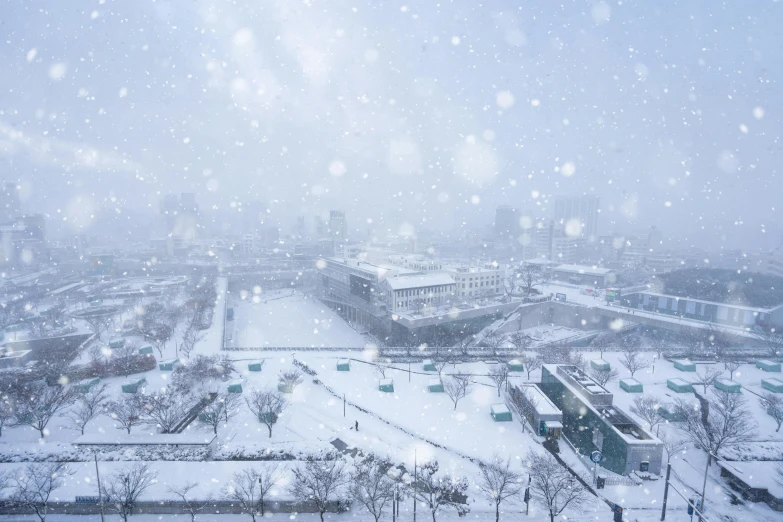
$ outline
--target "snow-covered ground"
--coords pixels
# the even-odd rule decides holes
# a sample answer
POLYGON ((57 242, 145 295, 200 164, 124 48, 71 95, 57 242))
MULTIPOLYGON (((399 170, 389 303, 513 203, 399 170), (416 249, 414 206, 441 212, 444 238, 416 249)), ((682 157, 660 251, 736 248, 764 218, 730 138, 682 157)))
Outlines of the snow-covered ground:
POLYGON ((367 341, 335 313, 320 302, 299 292, 290 290, 264 292, 258 295, 250 295, 243 299, 239 296, 232 296, 229 307, 233 305, 235 317, 233 328, 233 338, 229 345, 243 348, 286 347, 363 347, 367 341))

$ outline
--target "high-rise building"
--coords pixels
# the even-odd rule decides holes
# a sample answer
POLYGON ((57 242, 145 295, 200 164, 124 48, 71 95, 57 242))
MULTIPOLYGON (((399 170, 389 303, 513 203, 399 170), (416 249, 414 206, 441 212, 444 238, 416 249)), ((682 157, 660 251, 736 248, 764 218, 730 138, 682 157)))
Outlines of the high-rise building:
POLYGON ((0 191, 0 224, 11 224, 18 218, 21 213, 21 205, 16 183, 6 183, 0 191))
POLYGON ((598 217, 600 201, 598 196, 585 195, 576 197, 564 196, 557 196, 555 200, 553 218, 559 233, 573 237, 580 236, 595 241, 598 235, 598 217))
POLYGON ((496 238, 505 241, 511 241, 517 238, 519 230, 519 226, 518 213, 516 209, 508 205, 502 205, 497 208, 495 217, 494 230, 496 238))
POLYGON ((329 230, 329 235, 333 238, 340 241, 345 241, 347 238, 347 225, 344 211, 332 210, 330 213, 330 217, 328 226, 329 230))

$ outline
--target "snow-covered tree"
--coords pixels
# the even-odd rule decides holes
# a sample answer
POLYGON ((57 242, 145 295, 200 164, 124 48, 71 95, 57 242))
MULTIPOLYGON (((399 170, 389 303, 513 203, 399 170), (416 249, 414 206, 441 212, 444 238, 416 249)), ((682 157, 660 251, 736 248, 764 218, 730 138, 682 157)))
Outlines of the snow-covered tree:
POLYGON ((64 479, 68 472, 66 464, 61 462, 53 462, 51 463, 35 463, 26 465, 20 472, 15 473, 9 484, 12 489, 10 500, 11 504, 34 512, 41 522, 45 522, 51 498, 54 492, 64 486, 64 479))
POLYGON ((684 420, 675 425, 695 446, 708 454, 708 466, 714 456, 719 456, 719 452, 723 449, 739 446, 750 442, 756 438, 756 426, 751 412, 742 394, 731 393, 715 389, 711 389, 711 395, 702 398, 699 402, 691 403, 679 398, 675 400, 675 413, 684 420))
POLYGON ((456 410, 458 402, 469 394, 472 387, 472 381, 469 375, 458 374, 445 377, 443 384, 444 391, 454 404, 454 409, 456 410))
POLYGON ((208 494, 206 498, 194 499, 190 492, 198 486, 198 482, 188 482, 186 483, 168 487, 168 491, 177 498, 178 498, 181 504, 183 512, 191 517, 191 522, 195 522, 196 516, 200 513, 212 503, 212 499, 208 494))
POLYGON ((103 413, 105 404, 108 399, 107 384, 99 384, 87 392, 74 394, 74 403, 67 415, 71 422, 74 429, 79 430, 83 436, 86 425, 92 420, 103 413))
POLYGON ((596 382, 602 386, 606 386, 607 383, 617 378, 619 374, 616 369, 601 369, 591 368, 590 375, 596 382))
POLYGON ((707 393, 707 388, 713 385, 715 381, 722 373, 722 372, 711 366, 705 366, 704 368, 695 372, 695 379, 692 381, 694 385, 699 385, 703 387, 704 393, 707 393))
POLYGON ((539 453, 531 450, 524 459, 526 463, 530 477, 530 490, 532 499, 539 503, 548 512, 551 522, 571 504, 578 506, 581 502, 586 501, 588 496, 586 490, 575 476, 568 470, 561 466, 555 458, 548 453, 539 453))
POLYGON ((391 462, 388 458, 380 457, 376 455, 370 454, 356 464, 354 472, 350 476, 349 494, 356 503, 364 506, 376 522, 380 520, 388 504, 393 503, 395 482, 387 473, 392 466, 391 462))
POLYGON ((283 395, 276 390, 252 390, 249 395, 245 399, 246 404, 251 411, 261 422, 267 426, 270 439, 272 436, 272 431, 278 417, 285 407, 285 399, 283 395))
POLYGON ((630 373, 632 378, 636 372, 648 368, 651 364, 645 360, 641 352, 641 348, 635 344, 627 344, 621 347, 622 354, 619 359, 619 361, 630 373))
POLYGON ((32 387, 25 387, 15 394, 15 425, 24 425, 32 427, 39 432, 41 439, 45 437, 47 427, 50 421, 73 403, 74 395, 72 388, 56 385, 54 386, 32 387))
POLYGON ((136 463, 115 472, 105 479, 102 485, 102 495, 109 500, 107 507, 115 512, 126 522, 132 514, 140 496, 151 486, 156 478, 157 474, 148 463, 136 463))
POLYGON ((768 392, 759 398, 759 402, 762 407, 775 422, 777 426, 776 433, 780 431, 781 426, 783 423, 783 398, 776 394, 768 392))
POLYGON ((641 395, 634 398, 633 404, 630 408, 631 413, 637 416, 643 420, 651 431, 659 424, 665 420, 659 410, 661 403, 660 397, 652 395, 641 395))
POLYGON ((498 364, 490 368, 489 373, 489 377, 495 385, 497 389, 498 398, 500 397, 503 386, 508 380, 509 372, 508 366, 505 364, 498 364))
POLYGON ((522 481, 522 474, 512 469, 510 457, 504 460, 496 454, 490 462, 480 464, 480 476, 478 482, 478 486, 481 491, 491 499, 495 506, 495 522, 499 522, 500 518, 500 510, 502 503, 511 498, 518 497, 524 490, 525 485, 522 481))
POLYGON ((417 501, 424 504, 430 512, 433 522, 436 522, 436 515, 441 508, 447 507, 455 509, 459 515, 463 516, 469 512, 466 494, 469 484, 466 478, 454 477, 444 474, 438 474, 439 466, 438 461, 432 461, 419 466, 417 478, 411 486, 411 493, 417 501))
POLYGON ((270 491, 282 479, 278 463, 266 464, 260 468, 245 468, 233 474, 231 481, 223 490, 223 494, 226 499, 237 503, 244 513, 248 514, 254 522, 258 516, 264 517, 266 500, 270 491))
POLYGON ((311 460, 292 469, 293 477, 289 487, 290 493, 295 499, 312 502, 318 511, 322 522, 330 502, 335 501, 350 478, 343 460, 335 459, 333 460, 311 460))
POLYGON ((139 394, 124 394, 121 398, 109 401, 106 404, 105 410, 108 416, 116 422, 119 429, 125 429, 129 435, 133 427, 146 423, 145 415, 147 411, 145 407, 145 401, 143 396, 139 394))

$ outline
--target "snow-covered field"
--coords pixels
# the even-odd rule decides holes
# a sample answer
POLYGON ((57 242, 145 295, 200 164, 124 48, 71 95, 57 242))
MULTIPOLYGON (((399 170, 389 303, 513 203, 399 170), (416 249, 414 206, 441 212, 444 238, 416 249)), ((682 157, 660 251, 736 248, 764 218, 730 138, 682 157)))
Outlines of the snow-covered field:
MULTIPOLYGON (((437 459, 443 472, 467 477, 472 484, 468 492, 471 511, 466 520, 493 520, 492 508, 475 485, 479 475, 477 459, 486 460, 496 454, 510 459, 523 472, 522 458, 529 450, 544 451, 539 438, 531 435, 514 412, 513 422, 494 423, 489 410, 492 404, 506 402, 485 376, 492 363, 478 362, 446 366, 444 373, 470 373, 476 376, 472 392, 455 406, 444 393, 428 393, 427 384, 438 374, 424 371, 421 364, 394 365, 385 373, 394 383, 393 394, 378 391, 379 375, 373 365, 371 351, 290 352, 285 351, 226 351, 234 360, 246 397, 253 388, 276 387, 279 372, 294 369, 293 358, 316 370, 318 377, 304 376, 304 380, 287 399, 287 405, 269 439, 267 430, 243 404, 237 416, 219 430, 211 461, 195 462, 152 461, 160 483, 143 497, 147 500, 171 498, 165 486, 196 480, 199 494, 218 496, 234 472, 243 467, 267 465, 261 462, 232 460, 233 455, 258 455, 267 451, 288 453, 294 456, 333 450, 332 440, 339 439, 350 447, 387 456, 411 469, 415 462, 437 459), (344 358, 354 358, 349 372, 337 372, 336 362, 344 358), (249 372, 249 361, 264 360, 262 372, 249 372)), ((340 318, 319 303, 289 292, 265 295, 267 303, 246 301, 236 305, 236 323, 247 325, 244 339, 266 339, 269 345, 311 346, 315 344, 333 346, 352 338, 355 346, 363 346, 363 339, 340 318)), ((759 405, 755 393, 761 393, 760 379, 770 375, 747 363, 736 374, 759 427, 758 441, 733 452, 741 458, 783 460, 783 435, 775 433, 776 426, 759 405)), ((17 455, 77 453, 72 443, 81 436, 62 418, 54 419, 45 441, 39 441, 36 431, 25 427, 4 428, 0 444, 0 453, 17 455)), ((709 520, 756 521, 783 520, 783 514, 775 513, 764 504, 732 505, 730 489, 714 464, 708 475, 707 504, 709 520)), ((648 522, 659 520, 664 481, 660 478, 635 486, 609 486, 598 494, 606 501, 625 506, 627 519, 648 522)), ((703 453, 689 446, 685 452, 671 457, 678 488, 691 497, 700 489, 705 460, 703 453)), ((676 370, 670 362, 658 360, 655 365, 634 375, 650 393, 669 401, 675 394, 666 387, 666 378, 694 376, 676 370)), ((135 427, 132 438, 114 427, 114 421, 104 416, 92 421, 84 436, 132 443, 140 433, 153 433, 154 427, 135 427)), ((76 462, 71 467, 75 472, 57 496, 94 495, 94 466, 76 462)), ((567 509, 565 521, 610 520, 605 501, 592 497, 588 503, 567 509)), ((222 339, 223 313, 215 313, 213 324, 196 353, 219 354, 222 339)), ((101 471, 108 474, 124 464, 119 461, 137 458, 121 448, 102 454, 101 471)), ((688 521, 684 500, 670 491, 667 520, 688 521)), ((144 374, 148 392, 168 385, 170 373, 155 369, 144 374)), ((615 380, 606 386, 615 396, 615 404, 629 414, 634 395, 622 391, 615 380)), ((560 455, 581 475, 588 478, 591 472, 563 442, 560 455)), ((210 428, 195 422, 184 432, 188 439, 211 438, 210 428)), ((630 376, 618 361, 619 354, 606 352, 602 357, 620 372, 620 378, 630 376)), ((523 517, 524 503, 510 503, 504 519, 523 517)), ((364 520, 362 511, 328 516, 329 520, 364 520)), ((119 396, 122 377, 104 380, 113 396, 119 396)), ((274 515, 271 520, 316 520, 312 515, 274 515)), ((528 520, 548 520, 533 502, 528 520)), ((247 517, 203 515, 200 520, 239 520, 247 517)), ((569 333, 547 329, 538 332, 549 339, 569 333)), ((457 516, 445 511, 437 520, 456 522, 457 516)), ((164 359, 175 356, 175 342, 165 348, 164 359)), ((225 279, 219 281, 219 300, 225 297, 225 279)), ((527 375, 512 374, 511 383, 523 381, 527 375)), ((53 516, 52 520, 72 521, 75 517, 53 516)), ((282 484, 277 494, 284 500, 287 494, 282 484)), ((586 359, 598 358, 598 353, 585 353, 586 359)), ((410 512, 403 513, 402 520, 411 520, 410 512)), ((538 381, 540 372, 533 372, 532 381, 538 381)), ((0 464, 0 469, 13 467, 17 464, 0 464)), ((221 389, 227 383, 215 383, 215 389, 221 389)), ((82 517, 78 520, 98 520, 98 517, 82 517)), ((138 522, 153 518, 134 516, 138 522)), ((289 468, 297 461, 286 461, 289 468)))
POLYGON ((238 296, 232 296, 229 306, 233 305, 235 316, 233 328, 233 337, 229 345, 244 348, 282 347, 364 347, 366 340, 330 309, 318 301, 295 291, 289 290, 281 290, 246 296, 245 300, 238 296))

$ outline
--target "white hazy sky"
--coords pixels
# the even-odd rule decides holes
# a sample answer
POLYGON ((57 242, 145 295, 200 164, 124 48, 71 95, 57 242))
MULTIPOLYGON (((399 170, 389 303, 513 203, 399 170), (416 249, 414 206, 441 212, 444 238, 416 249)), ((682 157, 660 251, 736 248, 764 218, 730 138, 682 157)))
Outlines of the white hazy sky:
POLYGON ((0 9, 0 54, 4 71, 0 78, 0 178, 17 182, 29 208, 71 218, 74 228, 90 224, 90 216, 102 206, 154 207, 161 193, 193 191, 203 205, 228 208, 231 201, 261 200, 281 223, 334 208, 346 209, 353 228, 371 219, 381 228, 449 228, 462 220, 474 225, 490 222, 499 203, 546 212, 548 195, 594 193, 602 197, 602 233, 655 223, 666 232, 734 246, 777 246, 783 232, 776 206, 780 197, 781 67, 783 52, 778 40, 783 7, 779 2, 522 1, 386 2, 372 1, 132 1, 6 1, 0 9))

